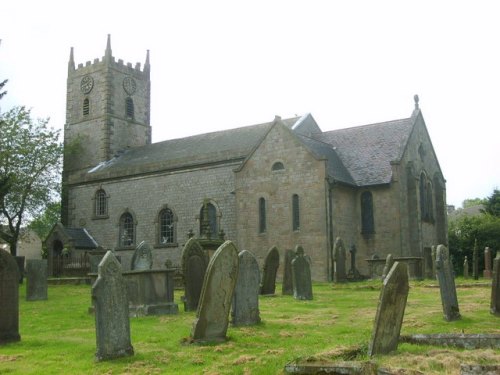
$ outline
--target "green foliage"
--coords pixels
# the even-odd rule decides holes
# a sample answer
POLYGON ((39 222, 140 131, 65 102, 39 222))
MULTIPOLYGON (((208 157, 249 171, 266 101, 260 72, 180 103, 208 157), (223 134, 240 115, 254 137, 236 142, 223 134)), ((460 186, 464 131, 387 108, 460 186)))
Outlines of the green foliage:
POLYGON ((472 198, 474 199, 465 199, 462 203, 462 208, 467 208, 480 205, 484 205, 486 203, 486 199, 476 198, 472 198))
POLYGON ((496 189, 495 188, 491 196, 486 199, 484 205, 485 207, 484 212, 497 217, 500 217, 500 190, 496 189))
POLYGON ((60 201, 48 203, 44 212, 29 223, 28 228, 36 232, 42 241, 46 238, 52 228, 60 219, 61 204, 60 201))
POLYGON ((46 202, 52 202, 58 196, 60 181, 60 168, 63 149, 62 144, 59 140, 59 131, 48 127, 48 119, 41 119, 33 120, 30 111, 21 105, 12 109, 0 115, 0 142, 2 146, 0 150, 0 181, 4 182, 0 204, 0 222, 7 224, 7 230, 0 230, 0 237, 10 245, 11 253, 16 256, 17 250, 17 242, 22 224, 28 219, 39 216, 45 209, 46 202))
POLYGON ((5 80, 1 81, 0 84, 0 99, 2 99, 7 93, 7 91, 1 91, 4 87, 8 81, 6 78, 5 80))

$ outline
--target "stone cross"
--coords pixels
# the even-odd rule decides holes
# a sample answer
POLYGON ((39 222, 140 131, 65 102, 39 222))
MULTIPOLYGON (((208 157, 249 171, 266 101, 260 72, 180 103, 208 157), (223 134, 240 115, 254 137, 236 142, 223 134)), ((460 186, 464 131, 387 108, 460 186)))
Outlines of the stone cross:
POLYGON ((131 270, 148 270, 152 269, 153 261, 152 249, 147 242, 143 241, 137 246, 134 252, 131 265, 131 270))
POLYGON ((97 347, 95 357, 97 361, 106 360, 119 357, 130 356, 134 354, 134 350, 131 344, 130 333, 129 310, 129 304, 126 284, 123 277, 121 265, 111 251, 108 250, 98 267, 98 277, 92 287, 92 298, 95 314, 96 337, 97 347))
POLYGON ((492 279, 492 286, 491 297, 490 312, 496 316, 500 316, 500 251, 497 251, 497 255, 493 262, 492 279))
POLYGON ((232 324, 236 326, 249 325, 253 325, 260 322, 259 301, 260 277, 260 272, 258 263, 254 255, 247 250, 243 250, 238 254, 239 262, 239 267, 238 276, 235 288, 232 307, 232 324))
POLYGON ((386 258, 386 262, 383 271, 382 276, 382 280, 384 280, 392 268, 394 261, 392 254, 388 254, 386 258))
POLYGON ((292 261, 295 256, 295 252, 289 249, 285 251, 284 269, 283 276, 282 291, 282 295, 293 295, 293 289, 292 270, 291 265, 292 261))
POLYGON ((483 277, 486 278, 491 279, 492 277, 492 250, 488 247, 486 247, 484 251, 484 258, 485 268, 483 272, 483 277))
POLYGON ((334 273, 334 282, 338 283, 347 281, 346 266, 346 252, 343 241, 340 237, 337 237, 335 241, 334 248, 334 264, 335 268, 334 273))
POLYGON ((226 336, 229 320, 229 314, 234 291, 238 275, 238 269, 239 265, 238 252, 234 244, 230 241, 225 241, 217 250, 212 257, 208 266, 205 277, 199 305, 191 334, 193 342, 207 342, 222 341, 226 340, 226 336))
POLYGON ((467 256, 465 256, 463 266, 463 274, 465 279, 468 279, 469 277, 469 266, 467 256))
POLYGON ((277 272, 279 265, 279 252, 276 246, 273 246, 268 252, 264 262, 263 273, 260 291, 260 295, 275 295, 276 279, 277 272))
POLYGON ((297 245, 295 251, 296 257, 292 260, 291 269, 292 267, 293 289, 293 295, 295 299, 302 300, 313 300, 312 284, 310 266, 309 260, 304 256, 304 251, 302 246, 297 245))
POLYGON ((194 238, 190 238, 186 243, 182 251, 182 270, 184 278, 185 295, 184 298, 184 307, 185 311, 194 311, 197 309, 205 275, 208 264, 208 258, 199 242, 194 238))
POLYGON ((0 345, 6 343, 11 342, 20 341, 19 326, 19 267, 14 257, 8 252, 6 250, 0 249, 0 345))
POLYGON ((26 288, 26 301, 48 300, 48 284, 47 280, 48 272, 47 259, 28 259, 26 262, 26 273, 27 277, 26 288))
POLYGON ((409 288, 407 264, 395 261, 387 276, 384 280, 379 299, 371 340, 369 344, 368 355, 371 356, 378 354, 385 354, 397 349, 409 288))
POLYGON ((437 274, 439 284, 444 316, 445 320, 450 321, 461 319, 458 302, 456 291, 455 282, 449 259, 448 249, 443 245, 439 245, 437 248, 436 262, 437 274))
POLYGON ((479 261, 479 255, 477 243, 477 239, 476 239, 474 244, 473 253, 473 264, 472 268, 473 274, 473 278, 476 280, 478 280, 479 276, 479 265, 478 267, 479 261))

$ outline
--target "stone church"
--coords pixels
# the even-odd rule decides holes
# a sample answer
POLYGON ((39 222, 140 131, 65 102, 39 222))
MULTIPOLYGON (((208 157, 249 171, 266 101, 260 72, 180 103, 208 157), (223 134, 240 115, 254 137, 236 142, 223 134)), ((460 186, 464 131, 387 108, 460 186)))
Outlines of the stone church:
POLYGON ((155 143, 151 143, 150 106, 150 62, 148 50, 144 66, 130 64, 113 58, 109 35, 104 56, 76 67, 72 48, 68 66, 66 122, 64 132, 66 150, 63 169, 62 224, 68 228, 79 228, 104 249, 115 249, 127 270, 134 249, 142 240, 154 247, 154 267, 163 267, 166 261, 179 266, 183 244, 192 236, 204 240, 209 251, 224 239, 232 240, 240 250, 246 249, 255 254, 261 265, 268 249, 277 245, 283 263, 285 251, 301 244, 311 259, 312 278, 319 281, 331 280, 333 269, 332 252, 335 239, 341 237, 346 247, 355 251, 355 267, 363 275, 369 275, 369 258, 384 258, 389 253, 401 257, 424 257, 435 244, 447 242, 446 190, 445 181, 415 95, 414 110, 408 118, 337 130, 323 131, 311 114, 285 119, 278 117, 265 123, 155 143))

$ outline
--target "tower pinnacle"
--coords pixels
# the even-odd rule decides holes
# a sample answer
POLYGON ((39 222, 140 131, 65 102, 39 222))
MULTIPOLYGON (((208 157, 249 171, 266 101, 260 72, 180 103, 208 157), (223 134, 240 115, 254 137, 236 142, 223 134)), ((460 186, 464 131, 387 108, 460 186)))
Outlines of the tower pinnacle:
POLYGON ((110 34, 108 34, 107 39, 107 43, 105 53, 105 60, 110 61, 112 58, 112 52, 111 47, 110 34))

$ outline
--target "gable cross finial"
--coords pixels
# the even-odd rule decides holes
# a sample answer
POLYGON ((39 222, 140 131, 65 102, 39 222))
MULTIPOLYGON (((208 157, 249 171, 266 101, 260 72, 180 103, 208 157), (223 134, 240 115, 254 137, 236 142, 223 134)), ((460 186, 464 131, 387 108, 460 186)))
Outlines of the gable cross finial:
POLYGON ((416 93, 414 96, 415 106, 415 110, 418 110, 419 108, 419 97, 416 93))

